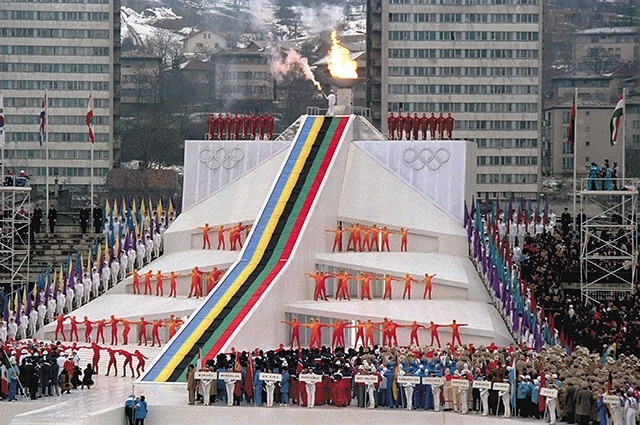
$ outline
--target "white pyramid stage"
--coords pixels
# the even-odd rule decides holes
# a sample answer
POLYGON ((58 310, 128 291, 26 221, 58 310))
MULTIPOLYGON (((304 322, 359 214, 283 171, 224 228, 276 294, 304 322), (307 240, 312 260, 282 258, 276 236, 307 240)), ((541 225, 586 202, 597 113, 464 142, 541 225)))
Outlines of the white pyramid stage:
MULTIPOLYGON (((147 423, 198 423, 203 408, 187 406, 184 380, 187 365, 196 363, 198 351, 208 358, 232 350, 272 349, 289 342, 290 328, 280 322, 295 316, 303 323, 314 317, 326 323, 335 319, 380 321, 385 317, 400 323, 467 323, 460 330, 463 343, 508 345, 512 339, 469 259, 467 233, 463 227, 464 207, 475 191, 475 145, 465 141, 388 141, 361 116, 302 116, 293 141, 186 141, 182 212, 165 234, 165 254, 142 269, 179 272, 178 298, 132 295, 131 277, 74 313, 80 321, 85 314, 92 320, 114 315, 136 321, 141 315, 150 320, 167 317, 171 313, 188 319, 171 341, 167 342, 140 380, 134 382, 136 392, 147 394, 152 406, 147 423), (433 299, 422 300, 423 284, 414 284, 411 300, 402 300, 403 282, 393 282, 393 300, 382 300, 382 282, 372 281, 372 300, 360 300, 359 285, 350 282, 351 301, 334 301, 332 278, 328 283, 329 301, 313 301, 314 282, 304 274, 318 269, 331 272, 342 270, 355 274, 364 271, 379 275, 388 273, 398 278, 409 272, 416 280, 433 273, 433 299), (390 235, 391 252, 332 252, 333 234, 325 230, 356 223, 393 229, 408 228, 408 252, 400 252, 400 235, 390 235), (230 252, 226 233, 226 250, 217 250, 216 231, 211 232, 212 250, 202 250, 202 225, 232 227, 240 222, 252 225, 249 234, 242 233, 243 249, 230 252), (203 301, 187 297, 192 267, 229 269, 219 284, 203 301)), ((214 420, 246 424, 246 414, 293 424, 312 417, 312 424, 333 419, 361 423, 382 419, 422 424, 426 417, 410 412, 346 410, 323 408, 311 413, 305 409, 290 407, 288 415, 263 409, 225 411, 225 407, 208 408, 207 415, 214 420)), ((121 397, 100 411, 94 410, 74 423, 110 423, 120 415, 121 397)), ((493 423, 491 419, 427 412, 430 423, 493 423)), ((39 420, 36 412, 15 417, 14 423, 48 423, 56 415, 54 406, 39 420)), ((443 345, 452 338, 448 328, 440 328, 440 338, 443 345)), ((399 329, 400 344, 409 344, 409 330, 399 329)), ((52 338, 54 325, 47 325, 43 337, 52 338)), ((330 343, 330 331, 324 331, 323 343, 330 343)), ((429 342, 427 332, 420 334, 422 344, 429 342)), ((354 335, 347 335, 347 344, 352 343, 354 335)), ((341 245, 347 246, 346 232, 341 245)), ((113 394, 127 393, 130 387, 113 394)))

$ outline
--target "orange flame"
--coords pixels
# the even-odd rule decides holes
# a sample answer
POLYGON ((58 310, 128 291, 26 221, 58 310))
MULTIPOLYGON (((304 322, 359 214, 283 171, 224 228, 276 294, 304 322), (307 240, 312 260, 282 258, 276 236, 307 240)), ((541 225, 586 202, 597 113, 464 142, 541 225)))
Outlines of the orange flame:
POLYGON ((358 78, 357 69, 358 65, 355 61, 351 59, 349 50, 340 44, 340 42, 337 36, 337 32, 334 30, 331 34, 331 39, 332 45, 328 54, 328 68, 330 73, 334 78, 351 79, 358 78))

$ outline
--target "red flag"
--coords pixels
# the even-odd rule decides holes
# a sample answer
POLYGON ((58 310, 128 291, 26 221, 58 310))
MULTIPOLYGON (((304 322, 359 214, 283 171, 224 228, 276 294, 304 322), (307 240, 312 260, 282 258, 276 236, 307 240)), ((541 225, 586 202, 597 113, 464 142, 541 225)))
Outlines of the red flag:
POLYGON ((575 137, 575 129, 576 107, 576 100, 574 95, 574 98, 570 115, 570 120, 567 137, 567 143, 574 143, 575 137))
POLYGON ((86 115, 86 124, 88 127, 88 134, 89 140, 93 143, 95 142, 95 138, 93 130, 93 103, 92 94, 91 91, 89 96, 88 103, 88 109, 86 115))
POLYGON ((249 353, 247 366, 245 375, 244 384, 244 390, 248 397, 253 397, 253 375, 255 374, 253 361, 251 353, 249 353))
MULTIPOLYGON (((545 411, 546 401, 546 397, 539 396, 538 401, 538 410, 539 412, 543 412, 545 411)), ((540 383, 540 388, 545 388, 546 386, 546 379, 545 373, 543 369, 544 366, 542 366, 542 371, 541 369, 539 377, 540 383)))

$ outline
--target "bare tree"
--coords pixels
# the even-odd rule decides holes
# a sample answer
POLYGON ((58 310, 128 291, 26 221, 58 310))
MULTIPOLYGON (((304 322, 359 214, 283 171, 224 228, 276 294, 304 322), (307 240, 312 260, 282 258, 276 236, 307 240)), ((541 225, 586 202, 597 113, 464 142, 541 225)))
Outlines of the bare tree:
POLYGON ((177 55, 180 49, 180 44, 175 34, 170 31, 163 29, 158 29, 152 37, 148 41, 146 48, 149 53, 162 59, 162 63, 165 64, 169 63, 171 59, 177 55))

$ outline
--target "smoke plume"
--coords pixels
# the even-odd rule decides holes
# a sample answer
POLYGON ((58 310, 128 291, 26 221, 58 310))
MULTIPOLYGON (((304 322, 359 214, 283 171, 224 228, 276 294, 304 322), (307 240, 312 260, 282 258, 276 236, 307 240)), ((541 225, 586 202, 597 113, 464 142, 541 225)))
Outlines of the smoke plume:
POLYGON ((299 53, 292 49, 288 50, 284 56, 282 54, 280 48, 276 46, 272 46, 269 51, 269 62, 272 74, 278 83, 282 83, 287 76, 296 76, 304 78, 312 82, 318 90, 321 90, 321 85, 316 79, 308 63, 307 58, 302 57, 299 53))

